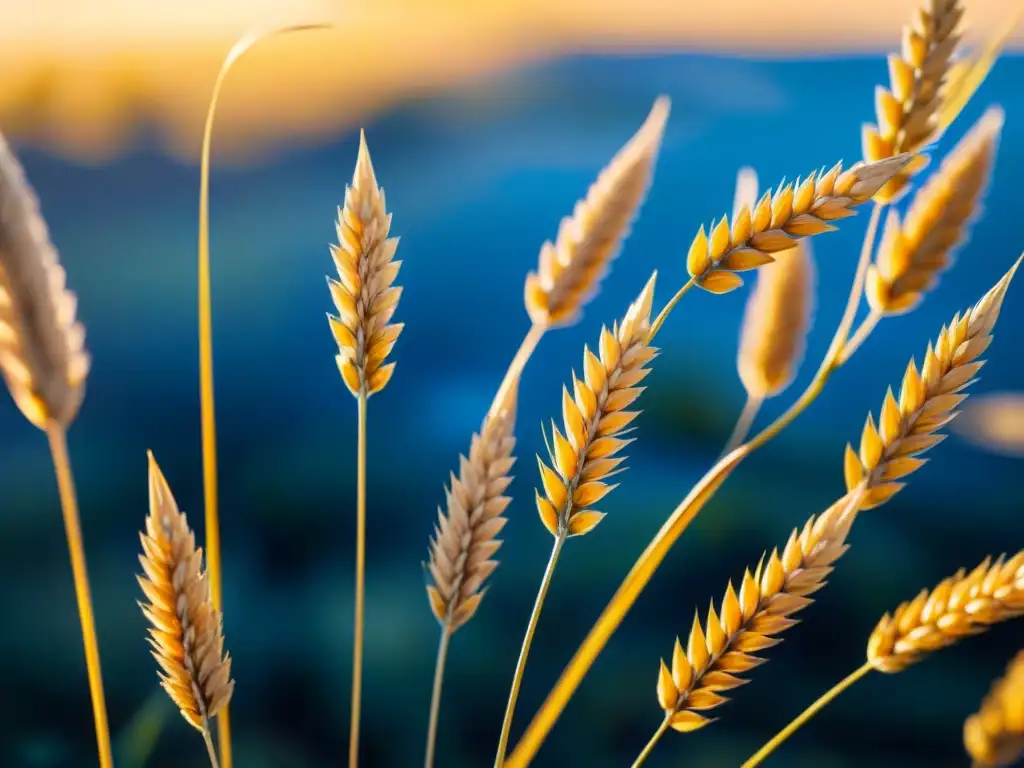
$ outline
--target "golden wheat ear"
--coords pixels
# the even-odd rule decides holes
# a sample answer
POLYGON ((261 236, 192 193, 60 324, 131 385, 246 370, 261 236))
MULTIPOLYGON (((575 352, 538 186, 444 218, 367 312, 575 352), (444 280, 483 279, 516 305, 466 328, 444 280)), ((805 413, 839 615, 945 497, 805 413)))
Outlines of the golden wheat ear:
POLYGON ((145 575, 137 578, 147 601, 139 604, 150 624, 149 639, 153 655, 160 667, 161 684, 186 720, 203 734, 208 743, 210 738, 209 722, 231 699, 235 684, 231 676, 231 657, 224 652, 221 614, 213 609, 208 578, 202 564, 202 550, 196 548, 195 537, 184 514, 180 511, 169 486, 151 453, 149 457, 149 512, 141 538, 143 552, 140 561, 145 575))
POLYGON ((83 398, 85 382, 91 360, 84 347, 85 329, 76 319, 77 298, 66 287, 66 276, 40 213, 37 199, 26 179, 23 170, 4 139, 0 134, 0 370, 19 409, 34 426, 45 430, 48 422, 53 421, 66 428, 75 417, 83 398))
POLYGON ((889 212, 876 260, 867 273, 865 291, 869 306, 874 312, 884 315, 901 314, 910 310, 920 302, 924 294, 936 285, 939 275, 951 265, 957 248, 968 239, 971 224, 979 216, 993 166, 1004 119, 1003 109, 993 107, 987 111, 948 155, 939 169, 916 194, 902 222, 895 212, 889 212))
MULTIPOLYGON (((953 55, 960 38, 956 31, 964 11, 960 0, 925 0, 924 6, 918 9, 912 23, 904 28, 901 54, 889 56, 890 88, 879 86, 876 90, 876 125, 865 125, 863 129, 863 150, 865 161, 874 162, 900 154, 917 152, 935 139, 939 131, 939 113, 943 106, 944 90, 953 55)), ((920 155, 877 193, 876 200, 881 203, 894 202, 907 187, 909 180, 928 165, 928 156, 920 155)))
POLYGON ((928 344, 920 371, 913 360, 908 364, 897 399, 891 389, 887 392, 877 422, 869 415, 863 429, 859 452, 847 445, 844 466, 845 477, 848 490, 864 484, 867 491, 862 508, 870 508, 884 503, 904 487, 900 480, 920 468, 927 461, 917 457, 943 440, 946 436, 936 433, 956 416, 957 409, 967 396, 963 391, 973 382, 984 361, 979 359, 991 342, 993 330, 1009 285, 1024 256, 1022 256, 990 291, 969 310, 956 316, 941 331, 934 344, 928 344))
POLYGON ((911 161, 911 155, 900 155, 871 163, 859 163, 843 172, 841 162, 820 175, 813 173, 804 180, 779 187, 775 192, 766 192, 754 207, 743 206, 730 225, 728 216, 724 216, 707 231, 702 226, 691 244, 687 258, 687 272, 704 289, 713 293, 726 293, 744 284, 737 272, 754 269, 774 261, 772 254, 793 248, 799 239, 836 229, 831 223, 855 214, 853 208, 871 200, 880 188, 911 161))
POLYGON ((351 185, 346 187, 344 206, 339 208, 337 226, 338 246, 330 246, 339 279, 327 279, 338 316, 328 315, 331 329, 339 350, 337 361, 344 382, 355 397, 361 392, 371 395, 384 388, 392 376, 395 363, 384 363, 405 325, 390 323, 403 289, 393 285, 401 265, 394 257, 399 242, 397 237, 388 238, 392 216, 386 211, 384 190, 378 185, 364 134, 360 132, 359 150, 351 185))
POLYGON ((964 724, 964 746, 976 766, 995 767, 1009 766, 1017 762, 1024 754, 1024 651, 1020 651, 1007 667, 1005 674, 995 682, 976 713, 967 718, 964 724))
POLYGON ((525 285, 525 304, 531 319, 536 326, 549 327, 571 324, 579 318, 582 309, 595 294, 612 261, 616 257, 645 198, 650 184, 670 109, 670 100, 663 96, 656 100, 646 120, 634 136, 619 151, 602 171, 583 199, 576 204, 572 215, 562 219, 555 242, 547 241, 542 245, 537 270, 528 274, 525 285))

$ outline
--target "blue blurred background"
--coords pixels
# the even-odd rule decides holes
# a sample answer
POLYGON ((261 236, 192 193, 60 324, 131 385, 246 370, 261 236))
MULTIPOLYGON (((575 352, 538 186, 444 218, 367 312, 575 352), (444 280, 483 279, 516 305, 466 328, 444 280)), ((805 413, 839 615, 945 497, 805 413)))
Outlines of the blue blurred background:
MULTIPOLYGON (((674 101, 652 191, 620 259, 579 325, 547 335, 524 374, 518 419, 519 463, 499 570, 476 618, 454 637, 442 705, 438 766, 484 766, 492 759, 511 674, 550 542, 532 507, 542 421, 559 414, 560 389, 601 327, 620 315, 654 268, 659 270, 658 305, 685 279, 685 252, 698 226, 730 209, 737 168, 753 164, 766 186, 860 154, 859 125, 873 118, 873 87, 887 74, 881 56, 789 61, 698 55, 576 55, 397 103, 366 123, 368 141, 401 244, 403 297, 396 318, 405 322, 394 380, 370 405, 368 591, 363 751, 366 766, 410 766, 420 761, 438 630, 425 599, 422 563, 444 482, 478 424, 527 325, 520 286, 542 243, 662 92, 674 101)), ((325 315, 333 220, 355 160, 357 131, 313 143, 285 145, 245 166, 215 167, 211 200, 216 381, 225 579, 225 632, 238 684, 231 711, 239 768, 337 765, 347 742, 354 522, 355 404, 338 377, 325 315)), ((202 533, 195 269, 197 168, 145 142, 113 160, 86 165, 23 146, 21 154, 79 299, 94 363, 84 407, 68 438, 79 489, 110 715, 125 767, 135 766, 154 724, 163 724, 147 766, 199 765, 202 743, 158 690, 134 577, 146 504, 145 449, 152 449, 194 526, 202 533)), ((570 704, 538 756, 537 766, 627 766, 661 720, 654 691, 658 661, 728 582, 842 493, 842 449, 944 322, 990 287, 1021 252, 1018 182, 1024 163, 1024 57, 1004 58, 935 153, 941 155, 991 103, 1003 104, 1007 120, 986 211, 956 267, 913 315, 886 321, 802 420, 742 466, 681 540, 570 704)), ((961 566, 1022 545, 1020 460, 989 456, 951 438, 893 502, 863 516, 831 584, 709 727, 693 735, 668 734, 648 765, 736 766, 820 693, 861 663, 867 636, 882 613, 961 566)), ((516 739, 623 576, 668 513, 715 460, 744 401, 734 361, 746 290, 722 297, 691 293, 667 323, 623 484, 602 506, 608 517, 593 534, 566 547, 537 634, 512 732, 516 739)), ((95 751, 79 631, 57 497, 45 441, 9 403, 0 405, 0 593, 8 617, 0 641, 4 717, 0 722, 0 765, 93 766, 95 751)), ((771 765, 963 766, 960 726, 1022 641, 1021 626, 1011 622, 894 677, 872 675, 839 699, 780 751, 771 765)), ((861 215, 814 242, 819 276, 818 312, 804 367, 791 390, 765 408, 763 420, 780 411, 810 379, 842 311, 866 219, 861 215)), ((1024 387, 1024 286, 1013 286, 977 392, 1024 387)))

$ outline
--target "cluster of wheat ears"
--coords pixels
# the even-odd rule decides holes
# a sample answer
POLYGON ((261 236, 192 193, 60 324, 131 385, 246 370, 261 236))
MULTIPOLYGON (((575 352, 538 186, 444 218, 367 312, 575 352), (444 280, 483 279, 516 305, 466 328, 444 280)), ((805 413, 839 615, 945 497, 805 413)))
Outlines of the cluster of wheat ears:
MULTIPOLYGON (((914 309, 946 268, 980 212, 1004 117, 991 107, 915 191, 937 142, 985 78, 1013 21, 976 56, 957 55, 962 9, 959 0, 928 0, 904 31, 901 53, 889 57, 890 83, 876 92, 876 122, 863 130, 864 160, 845 169, 840 163, 761 194, 752 169, 740 172, 733 212, 699 229, 684 260, 689 277, 656 314, 654 274, 616 324, 601 329, 561 394, 562 423, 544 432, 548 455, 540 459, 535 508, 554 541, 512 678, 494 765, 527 766, 597 657, 681 534, 738 465, 797 418, 882 320, 914 309), (534 634, 561 551, 568 539, 593 532, 604 516, 595 507, 616 488, 647 377, 657 356, 656 336, 681 298, 695 285, 719 295, 742 286, 741 272, 760 271, 747 306, 737 368, 749 398, 723 456, 676 507, 632 567, 511 752, 510 729, 534 634), (808 239, 834 229, 870 202, 870 218, 846 309, 811 383, 775 421, 748 437, 763 400, 781 395, 794 378, 810 327, 815 279, 808 239), (862 296, 868 310, 854 329, 862 296)), ((659 666, 654 692, 664 715, 633 765, 640 765, 667 731, 689 732, 703 727, 789 628, 847 550, 849 531, 862 511, 885 504, 922 465, 974 381, 1020 258, 975 305, 954 316, 884 397, 877 418, 868 415, 857 448, 847 445, 843 467, 846 491, 831 507, 810 519, 732 584, 659 666)), ((647 194, 669 112, 668 99, 659 98, 640 129, 615 156, 541 251, 537 268, 525 278, 525 304, 532 325, 449 484, 428 547, 428 603, 441 626, 424 761, 432 766, 446 659, 452 636, 479 611, 511 501, 517 386, 532 353, 546 332, 575 323, 607 272, 647 194)), ((187 721, 202 734, 212 765, 232 766, 228 705, 235 687, 222 630, 209 287, 209 160, 216 102, 230 65, 267 33, 252 33, 235 45, 218 76, 206 126, 202 155, 199 240, 200 348, 207 562, 156 461, 149 455, 149 511, 141 538, 141 603, 162 684, 187 721)), ((66 433, 82 402, 89 364, 84 331, 35 198, 17 161, 0 138, 0 370, 19 409, 49 437, 60 493, 83 634, 101 766, 112 765, 100 665, 66 433)), ((358 412, 357 535, 350 767, 358 764, 364 603, 365 451, 368 399, 385 388, 396 368, 389 360, 403 324, 392 322, 401 294, 391 218, 364 136, 337 220, 337 245, 330 247, 337 276, 327 280, 336 313, 329 316, 341 379, 356 400, 358 412)), ((871 670, 890 674, 991 625, 1024 613, 1024 551, 963 570, 884 615, 866 641, 866 661, 743 764, 754 767, 832 698, 871 670)), ((978 765, 1005 765, 1024 752, 1024 659, 1019 655, 964 728, 965 747, 978 765)))

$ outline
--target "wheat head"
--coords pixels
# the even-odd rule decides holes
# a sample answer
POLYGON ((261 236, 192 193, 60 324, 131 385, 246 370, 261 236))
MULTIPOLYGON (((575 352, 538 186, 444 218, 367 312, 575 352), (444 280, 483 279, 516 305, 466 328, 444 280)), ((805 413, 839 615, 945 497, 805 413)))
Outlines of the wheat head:
POLYGON ((84 347, 85 333, 83 325, 76 320, 76 296, 66 289, 66 276, 50 238, 35 195, 27 181, 22 167, 0 133, 0 370, 17 405, 30 422, 42 430, 52 420, 66 428, 75 417, 83 398, 85 381, 90 368, 90 358, 84 347))
POLYGON ((967 718, 964 725, 964 742, 966 750, 977 766, 1008 766, 1016 762, 1024 753, 1024 651, 1020 651, 1009 664, 1003 677, 996 681, 982 703, 978 712, 967 718))
POLYGON ((446 496, 447 513, 438 509, 438 522, 431 542, 428 569, 433 581, 427 588, 429 602, 435 617, 452 632, 458 629, 474 615, 484 594, 483 584, 499 563, 493 559, 502 543, 497 537, 508 520, 503 515, 511 500, 504 493, 512 481, 511 471, 516 459, 512 454, 515 444, 516 387, 513 386, 499 410, 486 418, 479 434, 473 434, 468 457, 460 456, 458 478, 452 473, 446 496))
POLYGON ((812 174, 802 182, 780 186, 775 192, 767 191, 753 208, 743 206, 730 225, 728 216, 724 216, 707 231, 702 226, 691 244, 687 258, 687 271, 704 289, 714 293, 726 293, 742 285, 744 280, 734 273, 757 268, 774 260, 771 254, 793 248, 799 239, 836 229, 830 222, 854 215, 852 208, 871 200, 880 187, 910 162, 910 155, 900 155, 872 163, 859 163, 844 171, 840 162, 826 172, 812 174))
POLYGON ((859 453, 847 444, 844 465, 845 480, 849 490, 865 482, 868 490, 861 508, 867 509, 884 503, 904 486, 898 480, 919 469, 927 461, 917 457, 943 440, 946 436, 935 433, 955 418, 958 406, 968 397, 961 392, 973 382, 984 361, 978 359, 991 342, 993 330, 1009 285, 1023 257, 969 310, 955 316, 948 326, 943 327, 934 345, 928 344, 920 372, 913 360, 907 365, 898 401, 890 387, 884 400, 877 424, 869 413, 862 433, 859 453))
POLYGON ((982 632, 991 625, 1024 615, 1024 550, 1007 560, 1001 556, 993 562, 989 557, 968 574, 962 569, 942 582, 931 591, 923 590, 912 600, 902 604, 891 614, 884 615, 869 638, 867 649, 867 661, 878 671, 889 673, 899 672, 931 653, 954 644, 962 638, 982 632))
POLYGON ((889 212, 875 265, 870 266, 866 281, 866 297, 871 308, 877 313, 891 315, 907 312, 919 303, 924 293, 934 287, 938 276, 951 265, 954 252, 966 239, 971 224, 979 214, 993 165, 1004 118, 1002 109, 990 108, 944 160, 940 168, 916 194, 902 223, 895 212, 889 212))
MULTIPOLYGON (((918 9, 914 21, 903 29, 902 53, 888 56, 890 87, 877 86, 875 102, 878 125, 866 124, 862 132, 864 160, 873 162, 908 152, 916 152, 936 138, 940 110, 943 104, 943 91, 950 68, 952 56, 959 40, 956 30, 964 11, 959 0, 926 0, 925 6, 918 9)), ((927 166, 927 157, 919 156, 880 190, 875 199, 882 203, 892 202, 904 191, 910 178, 927 166)))
MULTIPOLYGON (((738 369, 741 380, 750 397, 760 400, 781 393, 791 382, 803 356, 806 338, 812 319, 814 300, 814 266, 808 240, 800 240, 793 248, 776 257, 776 264, 759 272, 757 283, 747 302, 742 328, 738 358, 738 369)), ((752 169, 742 169, 737 180, 737 202, 733 212, 738 212, 746 205, 753 206, 757 198, 757 178, 752 169)))
POLYGON ((525 305, 534 325, 549 327, 571 324, 579 318, 581 310, 593 296, 619 250, 644 200, 651 181, 670 107, 669 98, 662 96, 656 100, 646 120, 634 136, 619 151, 601 172, 584 199, 578 201, 571 216, 562 219, 555 242, 547 241, 541 247, 537 272, 528 273, 525 284, 525 305))
POLYGON ((648 365, 657 355, 657 350, 649 345, 652 302, 656 277, 655 273, 623 317, 612 329, 602 328, 596 356, 585 346, 582 381, 573 373, 574 397, 563 385, 562 400, 564 435, 553 422, 548 465, 538 456, 543 493, 537 489, 536 502, 541 520, 552 535, 576 536, 590 532, 605 515, 591 508, 616 486, 603 482, 619 472, 625 457, 617 455, 633 440, 621 437, 640 412, 628 409, 646 388, 638 386, 650 372, 648 365))
POLYGON ((399 241, 396 237, 388 238, 392 216, 386 211, 384 189, 378 186, 365 137, 361 131, 358 155, 351 185, 346 187, 344 206, 339 208, 336 228, 339 245, 329 247, 340 279, 327 279, 338 316, 327 315, 339 352, 336 359, 342 378, 354 396, 363 392, 370 396, 384 388, 392 376, 395 363, 384 364, 405 324, 390 324, 403 289, 393 285, 402 262, 393 260, 399 241))
POLYGON ((714 721, 701 713, 726 703, 728 698, 720 694, 748 682, 740 677, 765 661, 754 654, 782 642, 775 636, 798 623, 791 616, 814 602, 810 596, 822 588, 836 561, 847 549, 846 538, 857 513, 857 494, 847 494, 818 517, 812 516, 800 530, 793 530, 781 554, 777 549, 751 573, 749 569, 744 574, 738 594, 730 582, 717 612, 712 603, 703 628, 696 614, 685 650, 677 637, 672 653, 671 668, 661 661, 656 689, 658 701, 673 729, 682 732, 694 731, 714 721))
POLYGON ((146 575, 137 578, 148 603, 139 603, 151 626, 149 641, 154 657, 162 669, 161 684, 186 720, 197 729, 208 733, 208 723, 229 701, 234 690, 230 655, 223 652, 222 615, 213 609, 207 573, 202 568, 202 550, 196 548, 194 534, 189 528, 185 514, 180 511, 164 476, 150 452, 149 457, 149 514, 146 519, 146 531, 141 536, 143 552, 139 559, 146 575))

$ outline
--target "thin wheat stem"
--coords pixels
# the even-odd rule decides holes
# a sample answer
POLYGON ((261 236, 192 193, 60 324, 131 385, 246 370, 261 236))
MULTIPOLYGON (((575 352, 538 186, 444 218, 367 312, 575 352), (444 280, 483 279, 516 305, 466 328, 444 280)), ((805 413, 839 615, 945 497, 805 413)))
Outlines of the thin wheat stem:
POLYGON ((349 759, 350 768, 355 768, 358 764, 364 624, 366 493, 366 434, 367 402, 368 396, 364 387, 358 397, 357 481, 357 521, 354 626, 349 759))
POLYGON ((447 654, 451 633, 449 626, 445 624, 442 628, 438 648, 434 675, 425 754, 425 768, 433 768, 440 701, 447 654))
POLYGON ((723 452, 723 456, 729 454, 746 438, 763 403, 763 398, 755 395, 749 395, 723 452))
POLYGON ((840 364, 844 364, 859 348, 862 344, 873 331, 875 327, 883 317, 882 313, 873 311, 863 320, 844 346, 840 359, 840 364))
POLYGON ((91 598, 74 480, 67 448, 65 428, 59 423, 50 419, 46 429, 58 486, 71 564, 85 652, 87 672, 93 711, 99 758, 101 768, 112 768, 113 762, 95 624, 91 598))
POLYGON ((213 741, 211 732, 208 721, 204 720, 202 732, 203 738, 206 745, 212 768, 219 768, 216 750, 213 741))
POLYGON ((696 284, 696 277, 691 277, 676 293, 670 300, 656 318, 651 327, 649 337, 649 341, 653 339, 671 312, 684 295, 696 284))
POLYGON ((740 768, 753 768, 763 762, 772 752, 823 708, 840 694, 870 672, 873 668, 870 662, 866 662, 820 697, 743 764, 740 768))
POLYGON ((501 768, 504 764, 512 720, 527 660, 538 621, 562 547, 567 539, 567 531, 562 528, 555 540, 535 601, 529 620, 514 674, 504 717, 495 760, 495 768, 501 768))
POLYGON ((634 762, 632 768, 639 768, 645 761, 667 730, 671 722, 671 716, 666 716, 660 725, 634 762))
POLYGON ((509 390, 515 384, 546 331, 547 327, 541 324, 534 324, 527 333, 509 366, 506 372, 488 412, 488 416, 494 416, 504 403, 509 390))

